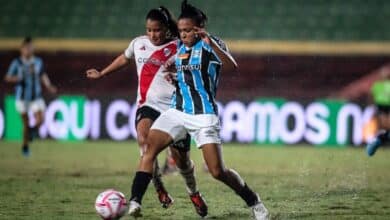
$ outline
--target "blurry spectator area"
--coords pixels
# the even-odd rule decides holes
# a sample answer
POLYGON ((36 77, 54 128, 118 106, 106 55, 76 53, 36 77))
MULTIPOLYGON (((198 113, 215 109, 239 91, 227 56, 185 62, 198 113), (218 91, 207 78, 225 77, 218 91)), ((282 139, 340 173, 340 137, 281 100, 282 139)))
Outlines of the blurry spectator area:
MULTIPOLYGON (((328 97, 337 97, 339 92, 352 82, 358 80, 389 62, 390 56, 356 56, 315 56, 271 55, 235 55, 240 66, 238 73, 230 72, 222 72, 220 84, 217 94, 218 99, 222 101, 235 100, 250 101, 258 97, 280 97, 292 100, 302 101, 328 97)), ((72 52, 43 52, 39 54, 45 62, 46 69, 50 77, 59 88, 61 93, 85 94, 92 96, 106 95, 110 96, 115 95, 126 96, 131 100, 135 99, 137 84, 137 76, 133 62, 127 67, 117 72, 98 80, 87 80, 84 74, 85 70, 92 67, 100 69, 113 60, 118 53, 72 52)), ((12 52, 8 51, 0 52, 0 77, 3 78, 9 64, 14 57, 18 55, 17 51, 12 52)), ((0 93, 12 92, 12 86, 3 84, 0 88, 0 93)), ((362 97, 352 97, 356 99, 365 98, 364 93, 362 97)))
POLYGON ((387 63, 387 64, 380 67, 381 68, 376 69, 360 78, 355 80, 351 82, 342 89, 341 90, 334 93, 331 97, 343 99, 348 100, 355 100, 363 99, 371 95, 371 88, 376 81, 381 79, 381 75, 390 73, 390 63, 387 63))
MULTIPOLYGON (((390 62, 390 0, 369 1, 365 0, 233 0, 190 0, 190 2, 204 10, 209 18, 207 30, 227 41, 239 64, 239 73, 223 72, 218 93, 218 99, 223 101, 236 99, 246 101, 259 97, 280 97, 293 100, 310 100, 328 97, 336 97, 366 101, 364 94, 367 89, 367 83, 372 83, 374 75, 366 76, 390 62)), ((18 0, 10 1, 0 0, 0 76, 2 79, 12 59, 17 56, 22 37, 29 35, 36 39, 37 54, 43 58, 47 72, 62 93, 82 93, 90 96, 101 95, 126 95, 133 101, 136 95, 137 77, 133 61, 126 68, 101 80, 92 81, 85 78, 84 71, 93 67, 100 69, 109 63, 119 54, 123 52, 132 38, 145 33, 145 16, 149 9, 163 5, 172 10, 178 17, 181 0, 64 0, 18 0)), ((12 85, 0 86, 0 94, 12 92, 12 85)))
MULTIPOLYGON (((240 1, 232 0, 195 0, 189 1, 204 10, 209 17, 208 31, 228 39, 262 39, 285 40, 358 41, 390 41, 390 0, 376 0, 372 1, 362 0, 276 0, 244 0, 240 1)), ((0 0, 0 37, 5 38, 22 37, 29 34, 35 37, 58 38, 123 38, 127 39, 144 33, 144 18, 149 9, 164 5, 173 11, 177 17, 180 7, 180 0, 165 1, 161 0, 117 0, 113 1, 103 0, 68 0, 64 1, 56 0, 16 0, 10 1, 0 0)))

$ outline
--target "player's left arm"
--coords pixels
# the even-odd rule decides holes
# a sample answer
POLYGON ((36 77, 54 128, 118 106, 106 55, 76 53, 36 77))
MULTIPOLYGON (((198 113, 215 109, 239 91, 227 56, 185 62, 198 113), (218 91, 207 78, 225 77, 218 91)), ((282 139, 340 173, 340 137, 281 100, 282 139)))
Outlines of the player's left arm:
POLYGON ((43 84, 48 91, 53 94, 57 93, 57 89, 56 86, 53 85, 50 80, 47 74, 46 73, 42 73, 41 76, 41 80, 43 84))
POLYGON ((230 53, 222 48, 221 47, 206 31, 205 29, 196 27, 195 30, 195 31, 203 41, 210 45, 220 59, 221 59, 223 66, 224 69, 233 70, 237 69, 238 68, 238 64, 230 53))

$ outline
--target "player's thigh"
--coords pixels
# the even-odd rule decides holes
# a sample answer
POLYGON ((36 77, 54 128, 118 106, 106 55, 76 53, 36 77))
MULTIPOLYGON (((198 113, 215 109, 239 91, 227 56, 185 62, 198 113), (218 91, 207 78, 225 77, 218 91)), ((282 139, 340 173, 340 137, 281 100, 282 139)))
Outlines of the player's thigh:
POLYGON ((139 166, 139 171, 149 172, 153 172, 154 162, 156 159, 158 154, 168 146, 172 141, 172 140, 171 136, 167 133, 159 130, 155 130, 151 129, 149 132, 146 142, 143 154, 141 158, 141 162, 139 166))
POLYGON ((187 169, 190 164, 190 151, 187 151, 181 150, 171 146, 170 148, 172 157, 175 161, 176 162, 176 166, 181 169, 187 169))
POLYGON ((23 112, 25 113, 20 113, 20 114, 22 121, 24 127, 28 127, 29 123, 29 117, 27 112, 23 112))
POLYGON ((389 116, 390 115, 384 112, 379 112, 377 116, 379 128, 382 129, 386 129, 388 126, 389 116))
POLYGON ((206 144, 221 144, 220 131, 220 125, 218 117, 215 115, 188 115, 190 116, 186 116, 186 127, 188 131, 191 135, 195 142, 198 148, 206 144))
POLYGON ((41 124, 42 123, 44 119, 44 115, 43 111, 39 110, 40 111, 34 112, 34 116, 38 124, 41 124))
POLYGON ((144 118, 139 121, 138 122, 136 126, 137 136, 137 140, 140 147, 144 147, 143 146, 146 142, 147 137, 150 129, 153 123, 154 122, 150 119, 148 118, 144 118))
POLYGON ((202 151, 204 159, 208 168, 210 172, 214 177, 218 178, 225 169, 225 166, 223 160, 222 152, 222 148, 220 144, 212 143, 208 143, 210 144, 205 144, 201 146, 202 151))
POLYGON ((385 120, 384 118, 385 124, 385 129, 389 130, 390 128, 390 110, 386 115, 385 119, 386 118, 385 120))
POLYGON ((135 121, 137 133, 137 140, 140 147, 142 147, 145 143, 148 133, 154 121, 160 116, 160 112, 148 106, 143 106, 139 108, 138 107, 136 114, 136 121, 135 121))

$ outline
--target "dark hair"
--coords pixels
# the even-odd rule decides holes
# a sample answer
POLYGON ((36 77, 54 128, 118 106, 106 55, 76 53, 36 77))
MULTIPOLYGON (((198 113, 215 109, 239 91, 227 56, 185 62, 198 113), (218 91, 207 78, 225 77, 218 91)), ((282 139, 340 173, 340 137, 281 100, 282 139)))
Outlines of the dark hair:
POLYGON ((170 37, 175 38, 173 37, 178 37, 178 31, 177 24, 171 13, 170 13, 168 9, 163 6, 158 7, 160 8, 150 10, 147 15, 146 18, 147 19, 155 20, 160 22, 162 24, 168 28, 170 35, 170 37))
POLYGON ((184 0, 181 5, 181 13, 179 17, 179 19, 186 18, 192 19, 195 23, 198 26, 202 28, 205 27, 207 21, 207 17, 204 13, 204 12, 197 8, 187 3, 187 0, 184 0))
POLYGON ((22 42, 22 46, 32 43, 32 38, 29 36, 28 36, 24 38, 22 42))

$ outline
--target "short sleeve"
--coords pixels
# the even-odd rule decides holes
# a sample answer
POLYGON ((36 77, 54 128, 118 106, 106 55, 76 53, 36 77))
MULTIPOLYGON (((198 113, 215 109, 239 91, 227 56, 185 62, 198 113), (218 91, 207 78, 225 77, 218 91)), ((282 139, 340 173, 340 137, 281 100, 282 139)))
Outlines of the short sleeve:
POLYGON ((230 54, 229 48, 227 46, 225 42, 220 38, 214 35, 211 35, 210 37, 213 42, 222 50, 230 54))
POLYGON ((12 76, 16 76, 18 73, 18 62, 16 59, 12 61, 8 69, 7 75, 12 76))
POLYGON ((44 66, 44 64, 42 60, 42 59, 38 58, 37 60, 37 64, 38 66, 37 70, 40 76, 44 74, 43 73, 45 72, 44 66))
POLYGON ((124 53, 126 58, 129 59, 130 59, 134 57, 134 47, 135 39, 131 41, 128 47, 125 51, 124 53))

